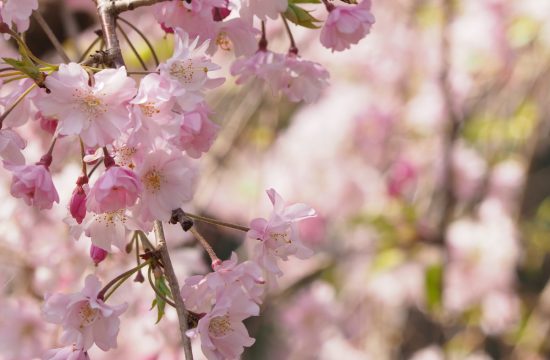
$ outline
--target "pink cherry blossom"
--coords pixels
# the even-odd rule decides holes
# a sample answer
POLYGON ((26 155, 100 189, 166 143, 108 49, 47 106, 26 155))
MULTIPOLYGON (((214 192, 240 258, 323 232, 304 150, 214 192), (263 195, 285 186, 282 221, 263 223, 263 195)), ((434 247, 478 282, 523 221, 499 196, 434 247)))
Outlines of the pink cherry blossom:
POLYGON ((287 70, 281 74, 277 83, 280 90, 287 96, 290 101, 297 102, 302 100, 308 103, 315 102, 320 96, 323 89, 328 86, 329 73, 324 67, 317 63, 305 60, 294 54, 291 53, 286 56, 284 64, 287 70))
POLYGON ((0 2, 0 14, 1 20, 9 26, 13 23, 17 26, 17 32, 25 32, 29 27, 30 22, 29 19, 33 11, 38 9, 38 0, 4 0, 0 2))
POLYGON ((100 176, 91 189, 87 198, 87 208, 96 213, 110 212, 133 206, 136 202, 142 190, 142 185, 136 174, 132 170, 115 165, 108 168, 103 175, 100 176))
POLYGON ((143 190, 141 198, 133 211, 142 221, 151 221, 157 219, 167 221, 170 219, 172 211, 182 206, 184 202, 191 200, 193 196, 197 174, 195 168, 192 164, 189 158, 176 151, 172 152, 167 152, 163 150, 156 150, 146 156, 142 164, 137 167, 137 173, 143 185, 143 190))
POLYGON ((4 161, 6 163, 16 165, 21 165, 25 163, 25 158, 21 152, 26 146, 26 141, 22 138, 14 131, 10 129, 0 129, 0 156, 4 161))
POLYGON ((249 347, 256 341, 248 335, 248 332, 242 321, 251 316, 255 316, 259 314, 259 306, 253 302, 248 301, 245 294, 237 288, 229 288, 226 292, 222 293, 218 298, 215 305, 212 310, 199 320, 197 328, 187 333, 192 336, 198 333, 201 341, 201 348, 206 357, 210 360, 237 359, 244 352, 244 347, 249 347))
POLYGON ((127 304, 112 306, 106 304, 98 295, 101 289, 101 284, 95 275, 88 275, 85 281, 85 285, 82 291, 68 295, 62 294, 47 295, 43 309, 44 318, 49 322, 62 325, 63 329, 62 342, 66 344, 74 343, 77 349, 88 350, 94 343, 101 349, 105 351, 116 348, 120 321, 119 316, 127 309, 127 304))
MULTIPOLYGON (((284 55, 265 50, 258 50, 255 54, 247 58, 235 60, 230 69, 231 75, 239 77, 235 80, 237 84, 242 84, 252 78, 258 77, 270 83, 274 83, 279 73, 284 71, 284 55)), ((274 92, 279 90, 275 87, 274 92)))
POLYGON ((269 272, 281 276, 282 272, 277 264, 277 259, 287 260, 289 255, 293 255, 301 259, 309 258, 312 254, 312 251, 303 245, 300 239, 298 229, 296 225, 298 221, 311 217, 316 216, 315 211, 305 204, 300 203, 286 206, 284 201, 274 189, 268 189, 267 193, 274 207, 273 212, 268 220, 261 218, 257 218, 251 221, 250 228, 246 236, 260 241, 255 248, 254 256, 257 262, 269 272))
MULTIPOLYGON (((127 212, 124 208, 114 211, 87 215, 82 228, 87 236, 91 238, 92 244, 106 251, 110 252, 113 245, 123 251, 126 244, 128 234, 133 230, 137 230, 141 229, 140 227, 127 212)), ((81 235, 77 232, 78 236, 81 235)))
POLYGON ((208 116, 210 112, 205 104, 201 104, 194 110, 189 112, 185 112, 179 121, 180 125, 178 134, 170 139, 171 143, 180 149, 186 151, 186 154, 193 158, 200 158, 202 154, 207 152, 216 138, 220 127, 209 119, 208 116))
POLYGON ((45 354, 44 359, 47 360, 90 360, 90 358, 87 353, 87 352, 82 349, 77 348, 75 345, 71 345, 61 348, 54 349, 48 350, 45 354))
POLYGON ((10 170, 13 175, 11 187, 11 191, 12 196, 23 199, 27 205, 36 207, 41 210, 44 209, 51 209, 54 202, 59 203, 59 197, 56 189, 53 183, 49 169, 45 164, 40 163, 32 165, 13 165, 5 164, 6 169, 10 170))
POLYGON ((58 122, 58 120, 54 118, 49 118, 42 115, 41 112, 37 112, 36 117, 36 118, 40 125, 41 129, 52 135, 54 134, 57 128, 58 122))
POLYGON ((375 19, 371 12, 371 0, 363 0, 360 4, 352 6, 335 6, 331 4, 326 6, 329 11, 329 15, 323 27, 320 39, 322 45, 334 51, 341 51, 350 48, 351 44, 356 44, 370 32, 371 26, 375 23, 375 19))
POLYGON ((102 70, 93 76, 93 86, 89 85, 89 74, 77 63, 60 64, 59 71, 47 77, 45 84, 52 93, 43 96, 36 102, 39 108, 45 116, 56 117, 59 121, 59 133, 63 135, 80 135, 85 144, 91 147, 96 146, 103 146, 111 143, 119 136, 129 121, 128 101, 134 96, 136 90, 134 80, 128 77, 125 67, 102 70))
POLYGON ((181 289, 181 293, 186 305, 190 310, 201 313, 210 311, 218 296, 228 288, 233 287, 241 290, 246 295, 247 301, 252 301, 258 304, 262 304, 262 299, 265 289, 261 268, 254 261, 247 261, 239 264, 236 253, 232 253, 231 258, 213 267, 215 271, 210 273, 205 276, 199 275, 188 277, 181 289))
POLYGON ((207 53, 214 54, 218 48, 225 51, 233 51, 236 57, 244 56, 248 56, 254 53, 257 49, 257 42, 256 37, 260 32, 251 25, 238 18, 234 18, 226 21, 214 22, 211 27, 212 35, 209 48, 207 53))
POLYGON ((183 110, 191 110, 203 100, 203 91, 207 89, 211 89, 220 85, 224 82, 224 78, 209 78, 208 73, 221 68, 213 62, 204 54, 209 45, 208 41, 199 46, 197 37, 191 43, 188 34, 177 28, 175 34, 175 48, 173 56, 164 63, 159 66, 160 75, 171 83, 171 92, 175 97, 177 102, 183 110))

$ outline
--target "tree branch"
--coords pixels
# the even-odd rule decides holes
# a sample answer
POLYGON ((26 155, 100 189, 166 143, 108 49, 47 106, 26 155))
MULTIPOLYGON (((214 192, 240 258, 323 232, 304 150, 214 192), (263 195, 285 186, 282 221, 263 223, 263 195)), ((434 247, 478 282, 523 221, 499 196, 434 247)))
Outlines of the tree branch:
POLYGON ((170 288, 176 307, 180 329, 180 332, 186 360, 192 360, 193 358, 190 339, 185 334, 188 328, 187 322, 188 314, 180 292, 180 287, 172 265, 167 246, 161 221, 156 220, 154 223, 154 230, 158 243, 158 251, 160 252, 165 274, 169 284, 170 288))

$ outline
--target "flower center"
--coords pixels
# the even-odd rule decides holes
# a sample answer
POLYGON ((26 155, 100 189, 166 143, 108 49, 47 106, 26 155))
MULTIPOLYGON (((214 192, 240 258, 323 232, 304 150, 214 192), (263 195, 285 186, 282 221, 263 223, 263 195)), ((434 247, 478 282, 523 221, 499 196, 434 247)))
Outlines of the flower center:
POLYGON ((154 115, 159 113, 161 111, 151 102, 146 102, 148 103, 140 104, 139 107, 143 115, 150 118, 151 117, 154 115))
POLYGON ((228 314, 223 316, 220 316, 212 318, 209 324, 209 332, 215 337, 220 337, 224 336, 229 332, 234 330, 231 327, 231 322, 228 314))
POLYGON ((193 62, 191 58, 186 60, 172 63, 169 69, 169 74, 174 77, 180 81, 188 84, 193 82, 196 72, 201 71, 205 73, 209 70, 205 67, 201 68, 193 66, 193 62))
POLYGON ((107 107, 103 103, 101 99, 89 92, 84 92, 78 89, 77 89, 73 95, 76 99, 76 101, 79 105, 81 111, 82 111, 90 117, 96 117, 107 112, 107 107))
POLYGON ((273 232, 271 233, 270 234, 270 238, 276 242, 283 242, 289 244, 292 242, 290 238, 289 239, 289 234, 285 232, 273 232))
POLYGON ((123 146, 123 147, 115 149, 116 155, 117 164, 121 166, 126 166, 130 168, 131 169, 135 168, 135 166, 132 160, 132 157, 137 151, 138 150, 134 147, 123 146))
POLYGON ((115 211, 102 213, 96 215, 95 220, 99 223, 104 223, 106 227, 109 227, 114 226, 118 222, 126 223, 126 217, 124 214, 125 209, 120 209, 115 211))
POLYGON ((155 193, 159 191, 161 187, 161 185, 164 181, 164 177, 161 172, 160 172, 155 168, 154 167, 146 173, 142 178, 142 181, 145 186, 150 192, 155 193))
POLYGON ((81 321, 80 324, 80 328, 82 328, 90 325, 96 321, 99 317, 100 316, 99 311, 99 309, 92 309, 90 306, 89 302, 86 302, 86 303, 82 305, 78 313, 79 316, 81 321))
POLYGON ((228 37, 226 32, 222 31, 217 35, 216 40, 216 44, 223 50, 228 51, 232 50, 232 43, 230 39, 228 37))

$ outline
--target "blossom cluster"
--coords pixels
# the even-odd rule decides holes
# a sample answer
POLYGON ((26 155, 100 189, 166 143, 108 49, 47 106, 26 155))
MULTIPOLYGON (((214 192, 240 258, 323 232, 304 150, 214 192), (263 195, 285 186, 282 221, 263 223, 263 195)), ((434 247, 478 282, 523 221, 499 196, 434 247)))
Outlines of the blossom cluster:
MULTIPOLYGON (((91 239, 90 256, 97 266, 115 247, 124 251, 131 233, 151 233, 154 221, 169 222, 174 211, 193 199, 199 173, 198 160, 210 149, 221 127, 211 119, 213 113, 205 99, 207 92, 222 85, 226 79, 212 74, 222 68, 210 59, 217 51, 231 51, 236 58, 229 70, 239 85, 252 79, 263 81, 275 93, 281 93, 291 101, 311 103, 317 101, 328 84, 329 73, 321 64, 301 58, 287 21, 307 27, 318 21, 295 3, 287 0, 230 2, 226 0, 178 1, 158 2, 152 10, 162 30, 173 35, 174 45, 173 55, 136 81, 125 65, 115 68, 93 67, 105 63, 71 62, 55 65, 37 61, 18 34, 28 29, 31 13, 39 8, 37 0, 2 0, 0 4, 0 31, 18 42, 21 50, 20 59, 6 59, 6 64, 24 76, 6 82, 0 90, 0 154, 4 167, 12 174, 11 195, 40 210, 50 209, 61 200, 50 170, 64 158, 55 148, 80 144, 81 170, 67 205, 68 215, 65 220, 69 227, 71 236, 77 240, 83 235, 91 239), (27 164, 23 152, 27 143, 15 130, 35 121, 51 140, 49 150, 35 163, 27 164), (280 17, 288 30, 290 45, 287 54, 269 51, 265 24, 280 17)), ((187 278, 181 292, 189 310, 200 314, 197 327, 188 333, 200 335, 203 352, 210 359, 235 359, 253 342, 242 322, 245 318, 258 315, 267 282, 274 283, 283 273, 278 263, 294 256, 303 260, 313 254, 300 240, 297 222, 315 216, 315 210, 304 204, 287 205, 274 189, 266 192, 274 207, 271 217, 254 219, 247 234, 256 243, 252 260, 238 264, 236 255, 224 262, 214 260, 212 274, 187 278)), ((127 306, 107 306, 98 277, 90 274, 81 293, 47 295, 43 313, 47 321, 63 326, 62 342, 65 347, 54 350, 46 356, 50 359, 86 359, 93 344, 105 351, 115 348, 120 316, 127 306)), ((320 35, 321 44, 335 52, 347 49, 369 33, 374 20, 370 10, 370 0, 365 0, 357 5, 324 3, 327 18, 320 35)))

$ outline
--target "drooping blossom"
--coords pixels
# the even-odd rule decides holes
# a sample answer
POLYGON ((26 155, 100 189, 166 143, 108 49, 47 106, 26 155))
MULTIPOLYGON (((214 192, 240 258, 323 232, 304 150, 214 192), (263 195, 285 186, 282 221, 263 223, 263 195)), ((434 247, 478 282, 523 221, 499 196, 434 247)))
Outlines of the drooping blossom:
POLYGON ((93 75, 92 85, 90 85, 90 76, 81 66, 75 63, 59 65, 59 71, 47 77, 45 83, 51 93, 43 96, 37 101, 37 105, 45 116, 56 117, 59 121, 59 133, 63 135, 80 135, 84 143, 88 146, 102 146, 112 143, 121 133, 129 121, 128 103, 135 93, 135 81, 127 76, 125 66, 117 69, 105 69, 93 75))
POLYGON ((38 0, 4 0, 0 2, 0 20, 6 24, 11 27, 12 23, 16 25, 18 32, 25 32, 29 27, 30 21, 29 19, 33 11, 38 9, 38 0))
POLYGON ((287 96, 289 100, 295 102, 304 101, 307 103, 315 102, 320 97, 322 90, 328 86, 329 73, 325 68, 318 63, 306 60, 294 54, 291 53, 286 56, 284 63, 285 67, 285 71, 281 74, 277 83, 279 89, 287 96))
POLYGON ((371 0, 364 0, 357 5, 351 6, 335 6, 331 4, 326 6, 329 11, 329 15, 325 22, 321 33, 320 40, 322 45, 334 51, 342 51, 349 48, 352 44, 356 44, 370 32, 371 26, 375 23, 375 19, 371 12, 371 0))
POLYGON ((234 287, 242 291, 249 300, 261 305, 263 295, 265 290, 265 282, 262 276, 261 268, 254 261, 246 261, 239 264, 236 253, 232 253, 231 258, 219 264, 213 266, 215 271, 204 276, 199 275, 188 277, 181 289, 181 293, 188 309, 200 313, 209 312, 214 304, 218 296, 229 288, 234 287))
POLYGON ((237 77, 236 82, 238 84, 242 84, 248 81, 249 79, 257 77, 267 82, 268 84, 274 82, 277 78, 276 74, 282 72, 284 68, 283 65, 284 59, 284 55, 265 50, 258 50, 256 53, 249 57, 241 59, 237 59, 232 65, 230 69, 232 75, 237 77))
POLYGON ((218 297, 216 303, 212 310, 199 320, 197 328, 187 332, 191 336, 199 335, 201 342, 201 348, 206 357, 210 360, 238 359, 243 352, 245 347, 248 347, 254 344, 255 340, 249 336, 248 332, 242 321, 249 317, 259 315, 259 306, 253 302, 247 299, 245 294, 237 288, 232 287, 218 297))
POLYGON ((115 165, 108 168, 97 180, 92 187, 87 197, 87 208, 92 211, 98 213, 110 212, 115 211, 133 206, 136 202, 142 190, 142 185, 136 174, 132 170, 115 165))
POLYGON ((191 42, 187 33, 177 28, 175 32, 175 48, 173 56, 164 63, 159 66, 160 75, 169 81, 171 85, 171 92, 180 106, 184 110, 191 110, 198 104, 203 101, 203 91, 214 88, 220 85, 224 82, 224 78, 211 78, 207 76, 209 72, 220 69, 220 67, 212 62, 205 54, 205 50, 209 47, 208 41, 198 46, 198 37, 191 42))
POLYGON ((14 197, 23 199, 27 205, 35 207, 39 209, 51 209, 54 202, 59 203, 59 197, 56 189, 53 183, 50 171, 48 165, 40 162, 33 165, 15 165, 5 164, 6 169, 12 172, 13 177, 10 192, 14 197))
POLYGON ((209 110, 204 104, 200 104, 195 110, 189 112, 185 112, 179 121, 179 130, 174 137, 170 139, 171 143, 180 149, 186 151, 186 154, 193 158, 200 158, 202 154, 207 152, 216 138, 220 127, 208 118, 209 110))
POLYGON ((101 284, 95 275, 88 275, 83 290, 77 293, 67 294, 47 294, 43 309, 44 318, 49 322, 62 325, 63 331, 61 341, 66 344, 75 344, 77 349, 88 350, 94 343, 101 349, 106 351, 117 347, 117 337, 120 323, 119 316, 127 309, 127 304, 112 306, 106 304, 103 300, 98 298, 101 288, 101 284))
POLYGON ((25 163, 25 159, 21 151, 26 147, 26 143, 24 139, 20 137, 18 133, 10 129, 0 129, 0 158, 6 163, 16 165, 21 165, 25 163))
POLYGON ((49 350, 45 353, 44 359, 47 360, 90 360, 90 358, 87 353, 87 352, 80 348, 78 348, 74 345, 70 345, 62 348, 53 349, 49 350))
POLYGON ((282 272, 277 264, 277 259, 287 260, 289 255, 293 255, 301 259, 309 258, 312 254, 312 251, 303 245, 300 239, 298 229, 296 225, 298 221, 311 217, 316 216, 315 211, 305 204, 299 203, 287 206, 279 194, 273 189, 268 189, 267 193, 274 207, 273 212, 269 219, 257 218, 251 221, 249 230, 246 236, 259 241, 254 250, 254 256, 257 262, 269 272, 281 276, 282 272))
POLYGON ((176 151, 172 152, 167 152, 163 150, 156 150, 145 157, 142 164, 140 164, 136 170, 143 186, 142 196, 133 211, 141 221, 152 221, 156 219, 160 220, 167 221, 171 218, 172 210, 179 208, 183 203, 192 199, 194 192, 196 177, 196 171, 189 158, 182 154, 176 151))

